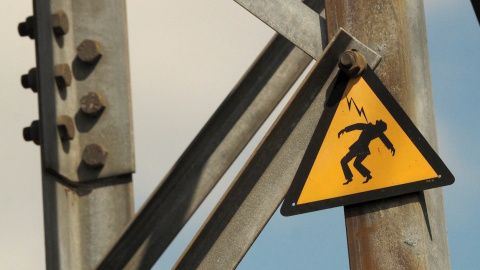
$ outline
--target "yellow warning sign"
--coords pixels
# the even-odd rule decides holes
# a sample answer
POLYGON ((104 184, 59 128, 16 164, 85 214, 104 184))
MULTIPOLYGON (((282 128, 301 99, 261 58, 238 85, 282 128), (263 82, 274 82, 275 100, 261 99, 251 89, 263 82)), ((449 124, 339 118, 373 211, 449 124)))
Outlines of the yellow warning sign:
POLYGON ((301 204, 388 187, 430 178, 437 178, 437 174, 388 111, 379 100, 361 76, 350 81, 338 107, 329 129, 308 177, 297 204, 301 204))
POLYGON ((343 91, 339 99, 332 108, 326 108, 317 128, 282 208, 282 214, 289 215, 391 196, 453 183, 454 178, 423 137, 373 72, 369 70, 361 77, 350 79, 343 89, 334 91, 343 91))

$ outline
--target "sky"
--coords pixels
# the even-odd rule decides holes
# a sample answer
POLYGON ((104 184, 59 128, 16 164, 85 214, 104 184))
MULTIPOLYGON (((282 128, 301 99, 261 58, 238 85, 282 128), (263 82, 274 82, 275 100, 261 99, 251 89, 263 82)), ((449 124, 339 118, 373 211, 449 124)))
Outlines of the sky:
MULTIPOLYGON (((134 178, 135 210, 140 207, 244 73, 275 32, 231 0, 188 1, 156 0, 128 1, 127 5, 136 167, 134 178)), ((456 178, 454 185, 443 188, 450 255, 452 269, 478 269, 480 265, 478 253, 480 249, 480 212, 476 206, 480 204, 477 154, 480 153, 479 92, 480 27, 469 0, 425 0, 425 8, 431 70, 440 156, 456 178)), ((0 79, 2 86, 0 93, 0 126, 3 134, 0 143, 0 250, 1 269, 44 269, 43 220, 39 146, 22 141, 22 129, 38 118, 37 96, 20 85, 20 77, 35 65, 34 42, 17 34, 17 24, 32 14, 32 0, 0 1, 4 11, 0 19, 0 79)), ((238 267, 240 269, 295 269, 348 269, 348 256, 342 207, 285 218, 276 212, 238 267)), ((226 174, 208 198, 156 264, 154 269, 167 269, 171 268, 227 187, 237 174, 291 95, 291 91, 226 174)))

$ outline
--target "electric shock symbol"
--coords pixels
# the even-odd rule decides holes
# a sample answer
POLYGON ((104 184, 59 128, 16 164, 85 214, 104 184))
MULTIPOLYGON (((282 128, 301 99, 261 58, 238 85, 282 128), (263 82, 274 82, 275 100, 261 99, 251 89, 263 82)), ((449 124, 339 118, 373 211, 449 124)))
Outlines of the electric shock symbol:
POLYGON ((367 124, 359 123, 348 126, 341 130, 338 134, 338 139, 343 133, 355 130, 360 130, 362 131, 357 141, 349 147, 349 151, 341 160, 341 164, 343 172, 347 181, 343 184, 346 185, 352 181, 353 175, 348 165, 351 160, 355 158, 353 165, 362 176, 367 178, 363 183, 368 183, 371 178, 372 180, 371 172, 361 163, 370 154, 369 145, 372 140, 379 138, 391 152, 393 157, 396 154, 393 145, 384 133, 387 129, 387 124, 381 120, 377 120, 375 124, 369 123, 367 124))

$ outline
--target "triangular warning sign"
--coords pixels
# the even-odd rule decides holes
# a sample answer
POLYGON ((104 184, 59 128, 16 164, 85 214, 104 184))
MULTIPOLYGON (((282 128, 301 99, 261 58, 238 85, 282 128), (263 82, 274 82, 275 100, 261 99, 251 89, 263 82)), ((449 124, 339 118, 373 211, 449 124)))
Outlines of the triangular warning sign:
POLYGON ((351 79, 340 73, 318 124, 281 209, 281 213, 286 216, 393 196, 451 184, 454 182, 454 177, 399 105, 371 69, 367 68, 362 76, 351 79))

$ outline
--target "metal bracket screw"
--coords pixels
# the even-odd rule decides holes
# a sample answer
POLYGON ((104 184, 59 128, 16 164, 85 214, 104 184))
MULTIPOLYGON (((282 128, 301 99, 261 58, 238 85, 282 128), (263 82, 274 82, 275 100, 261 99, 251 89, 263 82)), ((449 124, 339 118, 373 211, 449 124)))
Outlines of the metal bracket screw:
POLYGON ((25 127, 23 130, 23 137, 25 141, 32 141, 37 145, 41 144, 40 143, 40 131, 39 122, 38 120, 34 120, 29 127, 25 127))
POLYGON ((366 68, 367 67, 367 63, 366 59, 362 54, 357 51, 353 50, 349 50, 342 53, 339 57, 339 61, 338 65, 340 69, 344 72, 350 77, 357 77, 361 75, 366 68))
POLYGON ((69 27, 69 22, 66 13, 62 10, 56 12, 51 15, 51 20, 53 31, 56 36, 62 36, 68 33, 69 27))
POLYGON ((107 158, 109 153, 107 149, 101 144, 97 143, 93 143, 86 146, 83 153, 83 161, 89 166, 95 168, 103 167, 106 163, 107 158))
POLYGON ((30 17, 27 17, 25 22, 19 23, 18 28, 19 35, 23 37, 25 36, 29 36, 31 40, 35 38, 35 20, 33 16, 28 16, 30 17))
POLYGON ((79 59, 83 62, 88 64, 92 64, 99 60, 102 56, 103 55, 103 51, 99 42, 93 40, 85 39, 77 48, 77 55, 79 59))
POLYGON ((72 140, 75 136, 75 127, 73 119, 69 116, 63 115, 57 118, 57 126, 61 140, 65 141, 68 140, 72 140))
POLYGON ((86 95, 81 98, 80 103, 81 108, 82 112, 88 115, 93 116, 97 116, 103 112, 107 106, 104 98, 101 94, 94 92, 88 92, 86 95))
POLYGON ((33 68, 29 70, 28 74, 25 74, 21 76, 21 82, 22 86, 26 89, 30 88, 34 92, 36 93, 37 91, 37 68, 33 68))
POLYGON ((54 66, 54 76, 56 81, 59 88, 63 88, 71 85, 72 81, 72 73, 70 68, 68 64, 59 64, 54 66))

